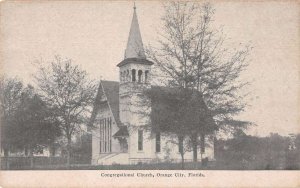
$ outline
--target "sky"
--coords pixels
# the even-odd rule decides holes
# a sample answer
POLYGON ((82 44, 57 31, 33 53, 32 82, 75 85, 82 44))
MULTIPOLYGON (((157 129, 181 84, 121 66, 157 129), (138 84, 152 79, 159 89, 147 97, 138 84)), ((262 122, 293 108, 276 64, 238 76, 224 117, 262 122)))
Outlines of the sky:
MULTIPOLYGON (((88 72, 93 79, 118 80, 118 69, 117 64, 123 60, 133 12, 133 1, 43 1, 9 2, 1 3, 0 34, 1 71, 10 76, 18 76, 26 83, 33 83, 32 75, 36 72, 36 68, 32 64, 37 58, 46 61, 51 61, 55 55, 71 59, 88 72)), ((251 121, 258 125, 248 130, 250 134, 261 136, 267 135, 271 132, 277 132, 283 135, 300 132, 299 95, 300 31, 300 4, 295 1, 281 2, 269 1, 253 2, 217 1, 212 4, 216 10, 215 17, 215 24, 222 27, 229 38, 228 47, 236 47, 240 43, 250 43, 253 47, 250 57, 251 61, 248 68, 240 78, 253 81, 248 91, 251 91, 251 97, 247 99, 250 106, 238 118, 251 121)), ((161 2, 155 1, 136 1, 139 24, 144 45, 153 44, 157 39, 157 32, 160 28, 163 11, 161 2)))

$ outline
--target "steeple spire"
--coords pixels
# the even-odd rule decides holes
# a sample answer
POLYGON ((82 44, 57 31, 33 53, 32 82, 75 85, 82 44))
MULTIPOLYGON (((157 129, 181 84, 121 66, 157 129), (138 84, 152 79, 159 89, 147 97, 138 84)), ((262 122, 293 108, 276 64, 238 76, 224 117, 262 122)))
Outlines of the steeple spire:
POLYGON ((125 59, 130 58, 135 58, 146 59, 145 53, 144 51, 142 39, 140 31, 137 17, 136 10, 135 2, 134 1, 134 6, 133 8, 134 10, 131 25, 129 36, 127 44, 127 47, 125 51, 125 59))

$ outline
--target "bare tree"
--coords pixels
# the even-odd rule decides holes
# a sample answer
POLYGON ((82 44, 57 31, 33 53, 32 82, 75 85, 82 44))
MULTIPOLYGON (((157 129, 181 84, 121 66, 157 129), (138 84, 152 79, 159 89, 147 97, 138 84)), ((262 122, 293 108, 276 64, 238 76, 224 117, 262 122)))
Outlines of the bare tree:
MULTIPOLYGON (((239 91, 249 83, 239 80, 240 74, 248 65, 247 57, 251 49, 250 45, 241 46, 241 49, 231 49, 225 45, 226 38, 221 29, 216 28, 213 23, 215 11, 209 2, 204 4, 189 2, 170 2, 164 5, 165 13, 162 18, 163 23, 157 47, 150 46, 147 51, 149 58, 154 61, 158 72, 164 75, 162 81, 169 86, 174 87, 180 87, 198 92, 204 100, 212 114, 219 128, 227 131, 231 131, 236 128, 244 128, 252 123, 235 119, 234 117, 246 108, 246 102, 242 100, 245 95, 239 91)), ((197 146, 199 134, 203 137, 207 134, 205 129, 199 129, 195 127, 191 131, 190 136, 193 144, 194 158, 195 162, 197 159, 197 146)))
POLYGON ((63 133, 63 135, 67 142, 68 165, 70 164, 71 148, 71 140, 75 132, 80 130, 82 124, 86 123, 89 116, 91 110, 91 106, 94 100, 94 96, 96 92, 96 86, 93 81, 89 80, 86 71, 81 70, 79 66, 75 65, 72 65, 72 60, 68 59, 63 59, 57 55, 52 63, 51 61, 50 66, 41 65, 35 77, 39 90, 39 92, 42 98, 53 111, 56 118, 59 122, 59 126, 63 133))

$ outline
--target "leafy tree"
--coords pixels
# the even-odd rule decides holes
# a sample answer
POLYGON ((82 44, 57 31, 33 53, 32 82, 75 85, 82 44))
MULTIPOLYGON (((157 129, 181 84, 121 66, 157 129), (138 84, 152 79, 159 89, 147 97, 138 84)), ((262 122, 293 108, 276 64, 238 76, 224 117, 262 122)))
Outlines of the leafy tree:
POLYGON ((86 164, 90 163, 90 162, 92 158, 91 153, 92 155, 92 144, 91 146, 92 139, 92 135, 88 133, 84 133, 86 134, 78 135, 76 142, 72 145, 74 145, 73 153, 73 157, 74 155, 78 158, 76 159, 81 159, 76 163, 86 163, 86 164))
POLYGON ((151 124, 151 128, 153 132, 171 133, 171 135, 169 136, 176 135, 178 139, 177 143, 173 138, 173 143, 178 144, 180 149, 179 150, 182 160, 182 168, 184 168, 184 154, 189 147, 184 147, 186 142, 184 142, 185 138, 186 138, 194 132, 192 131, 203 131, 204 128, 207 133, 212 133, 216 128, 213 120, 211 115, 203 100, 199 94, 199 92, 195 92, 181 88, 153 87, 145 92, 151 102, 152 109, 150 114, 151 124), (195 128, 199 129, 200 130, 195 130, 195 128))
POLYGON ((19 107, 16 113, 16 117, 13 122, 17 127, 19 133, 16 141, 17 141, 22 148, 25 148, 26 154, 28 150, 31 157, 34 152, 42 147, 51 146, 56 140, 60 135, 61 132, 58 128, 58 122, 54 119, 50 110, 37 94, 35 94, 32 86, 27 86, 22 94, 21 98, 21 102, 19 107))
POLYGON ((65 60, 58 56, 56 56, 53 62, 48 65, 43 65, 41 62, 37 75, 35 76, 40 94, 42 98, 50 108, 59 124, 59 126, 67 143, 68 164, 70 164, 71 148, 71 139, 74 134, 81 129, 81 125, 85 123, 91 110, 91 106, 94 100, 94 96, 96 92, 96 85, 89 79, 86 71, 80 69, 80 67, 72 64, 72 60, 66 58, 65 60))
POLYGON ((287 153, 286 160, 286 169, 300 169, 300 134, 291 134, 293 135, 289 135, 289 149, 287 153))
POLYGON ((1 103, 0 101, 1 107, 1 147, 4 151, 4 156, 8 156, 9 152, 16 144, 15 139, 18 135, 16 132, 16 127, 12 122, 15 118, 16 117, 16 113, 20 104, 22 92, 23 90, 23 84, 21 81, 16 78, 5 78, 7 77, 2 76, 0 82, 0 97, 1 103))
POLYGON ((223 162, 230 165, 230 169, 240 168, 247 169, 264 169, 268 170, 273 169, 282 169, 286 166, 295 168, 297 164, 294 152, 294 150, 289 150, 289 139, 276 133, 272 133, 267 137, 259 137, 247 135, 241 131, 237 131, 237 132, 233 138, 226 140, 218 140, 216 143, 216 151, 215 156, 219 162, 223 162))
MULTIPOLYGON (((213 23, 215 11, 211 5, 207 3, 203 4, 188 2, 170 2, 164 5, 165 13, 162 18, 162 31, 156 47, 150 46, 147 51, 150 58, 155 63, 157 73, 164 74, 158 80, 170 87, 179 87, 198 91, 211 112, 219 128, 226 131, 231 131, 237 128, 244 128, 251 124, 250 122, 241 121, 233 118, 246 108, 246 104, 242 99, 246 96, 239 91, 249 83, 239 80, 239 76, 248 65, 247 58, 251 48, 247 45, 243 46, 239 49, 229 49, 224 44, 227 39, 220 29, 216 28, 213 23)), ((199 134, 203 136, 208 135, 204 128, 196 128, 202 125, 195 121, 193 131, 189 134, 193 144, 194 158, 195 162, 197 159, 197 141, 199 134)))
POLYGON ((33 152, 41 147, 48 146, 52 144, 59 135, 59 131, 56 127, 55 121, 51 118, 51 114, 46 105, 35 93, 34 88, 31 86, 23 87, 23 83, 16 78, 2 78, 1 81, 1 128, 1 139, 2 147, 4 150, 5 156, 8 156, 8 151, 14 148, 25 150, 26 156, 29 150, 32 157, 33 152))

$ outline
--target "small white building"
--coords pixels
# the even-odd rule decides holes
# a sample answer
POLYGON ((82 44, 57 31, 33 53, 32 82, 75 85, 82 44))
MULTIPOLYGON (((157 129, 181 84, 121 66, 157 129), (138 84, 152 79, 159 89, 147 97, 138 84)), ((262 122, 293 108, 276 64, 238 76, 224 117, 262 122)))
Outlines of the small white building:
MULTIPOLYGON (((144 50, 135 7, 134 8, 133 16, 124 60, 118 64, 120 75, 120 82, 110 81, 101 81, 96 98, 91 120, 91 124, 95 127, 92 131, 92 164, 102 164, 106 165, 115 164, 128 164, 145 163, 169 161, 178 162, 181 160, 178 144, 175 143, 177 138, 158 133, 156 134, 147 129, 142 128, 150 120, 148 115, 152 107, 142 105, 145 98, 142 90, 151 88, 151 67, 154 63, 146 59, 144 50)), ((210 159, 214 159, 214 152, 213 143, 209 143, 207 138, 204 154, 202 152, 202 158, 207 157, 210 159)), ((185 160, 192 161, 193 158, 192 151, 187 151, 184 156, 185 160)), ((198 158, 200 161, 200 148, 198 158)))

